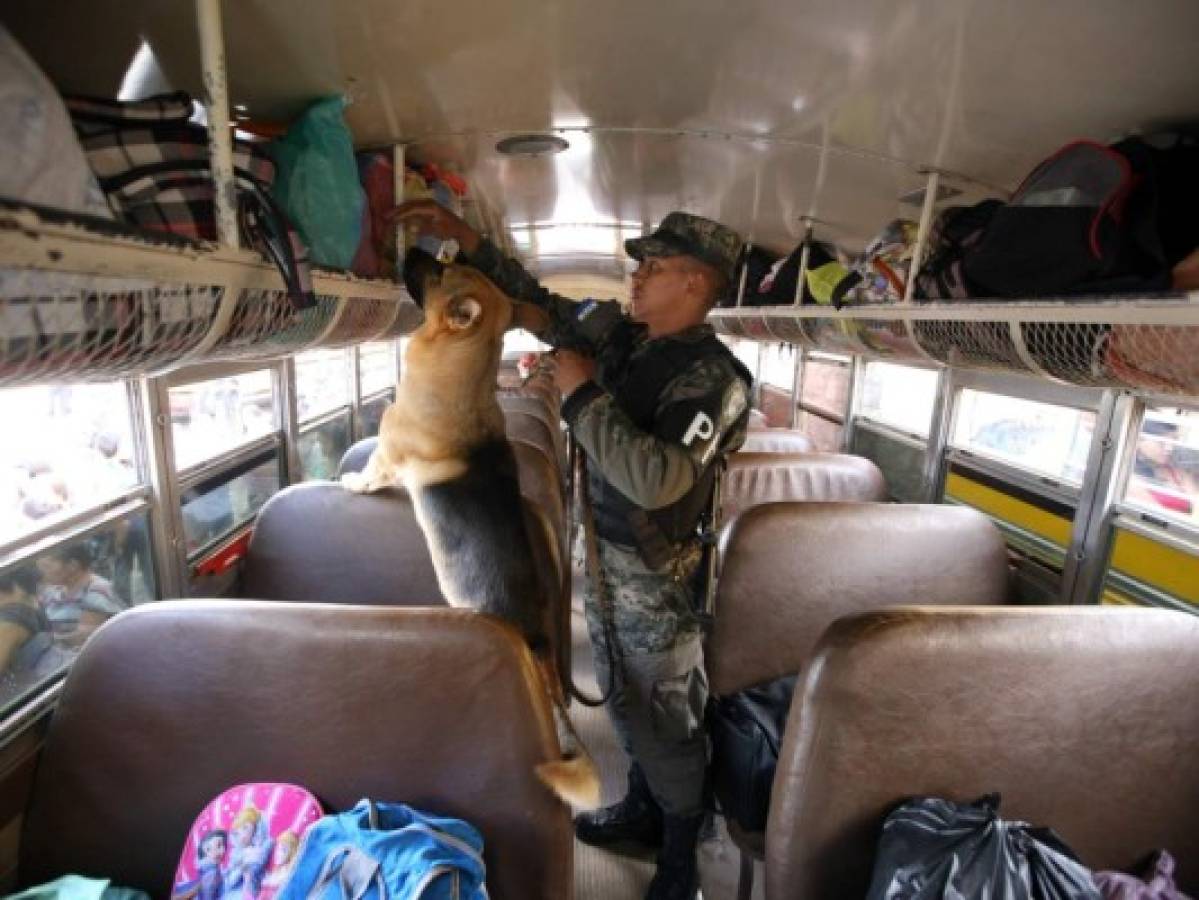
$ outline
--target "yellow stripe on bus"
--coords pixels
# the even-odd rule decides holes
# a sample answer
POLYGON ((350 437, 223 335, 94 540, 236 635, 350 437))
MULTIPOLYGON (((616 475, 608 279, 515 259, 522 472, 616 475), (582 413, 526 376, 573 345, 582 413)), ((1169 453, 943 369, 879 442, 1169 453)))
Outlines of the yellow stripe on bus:
POLYGON ((1138 533, 1117 529, 1110 562, 1111 568, 1173 596, 1194 603, 1199 603, 1199 557, 1190 554, 1153 540, 1138 533))
POLYGON ((1072 524, 1070 520, 967 478, 955 472, 949 472, 946 481, 945 494, 950 497, 1042 537, 1063 548, 1069 546, 1071 536, 1072 524))

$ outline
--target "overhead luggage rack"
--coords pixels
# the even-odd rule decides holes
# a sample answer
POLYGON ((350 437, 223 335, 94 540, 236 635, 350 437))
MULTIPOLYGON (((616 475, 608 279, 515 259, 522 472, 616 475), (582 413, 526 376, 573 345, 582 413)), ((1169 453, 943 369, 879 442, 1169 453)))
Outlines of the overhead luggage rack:
POLYGON ((1058 299, 902 303, 854 306, 837 310, 822 306, 780 307, 739 307, 714 310, 708 317, 718 332, 734 337, 793 343, 812 350, 863 355, 896 361, 1021 372, 1068 384, 1120 388, 1153 395, 1199 397, 1199 292, 1164 296, 1065 300, 1058 299))
POLYGON ((278 271, 254 252, 128 229, 110 222, 0 201, 0 387, 52 380, 92 380, 156 373, 203 361, 269 358, 315 347, 333 347, 404 334, 418 326, 422 314, 400 285, 317 269, 312 276, 318 303, 308 310, 293 309, 278 271))

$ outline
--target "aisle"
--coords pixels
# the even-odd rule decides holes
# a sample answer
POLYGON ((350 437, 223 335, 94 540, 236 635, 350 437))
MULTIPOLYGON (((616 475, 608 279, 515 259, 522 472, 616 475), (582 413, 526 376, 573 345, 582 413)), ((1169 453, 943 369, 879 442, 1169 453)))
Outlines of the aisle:
MULTIPOLYGON (((575 900, 642 900, 653 873, 653 860, 640 861, 600 851, 575 840, 575 900)), ((589 709, 576 701, 571 706, 571 716, 580 737, 592 754, 601 774, 604 804, 615 802, 623 796, 626 786, 627 759, 619 745, 605 709, 589 709)), ((736 896, 739 857, 737 849, 728 839, 721 819, 717 816, 709 837, 701 843, 699 852, 703 900, 733 900, 736 896)), ((576 572, 572 613, 573 663, 575 682, 590 696, 598 695, 589 640, 582 608, 582 576, 576 572)), ((763 900, 763 874, 759 865, 752 900, 763 900)))

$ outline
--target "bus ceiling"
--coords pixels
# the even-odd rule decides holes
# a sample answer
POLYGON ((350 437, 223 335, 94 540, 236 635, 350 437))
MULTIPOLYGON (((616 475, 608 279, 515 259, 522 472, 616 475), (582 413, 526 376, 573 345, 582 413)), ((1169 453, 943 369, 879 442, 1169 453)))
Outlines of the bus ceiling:
MULTIPOLYGON (((455 166, 512 231, 579 225, 572 251, 558 261, 566 268, 605 274, 620 260, 619 237, 653 224, 672 208, 685 208, 721 219, 765 247, 782 251, 798 242, 805 214, 817 217, 820 236, 859 248, 890 218, 917 213, 926 170, 937 169, 967 199, 1011 191, 1034 164, 1063 143, 1081 137, 1102 140, 1195 117, 1199 95, 1199 5, 1189 0, 1009 0, 1003 3, 957 0, 773 0, 739 3, 710 0, 498 3, 486 0, 440 5, 372 0, 259 0, 223 4, 230 98, 253 120, 287 122, 315 97, 341 93, 351 101, 346 114, 359 147, 404 143, 410 159, 455 166), (495 149, 499 140, 524 132, 555 132, 570 146, 558 155, 508 156, 495 149)), ((38 0, 6 0, 5 23, 63 91, 115 96, 145 41, 170 85, 203 96, 196 16, 184 0, 99 0, 71 5, 69 29, 38 0)))

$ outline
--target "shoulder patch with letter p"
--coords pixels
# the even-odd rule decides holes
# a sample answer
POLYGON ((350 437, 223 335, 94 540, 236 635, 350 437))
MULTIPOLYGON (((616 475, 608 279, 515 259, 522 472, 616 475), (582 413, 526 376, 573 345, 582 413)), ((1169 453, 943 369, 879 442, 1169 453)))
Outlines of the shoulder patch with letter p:
POLYGON ((699 412, 692 420, 682 439, 682 443, 689 447, 697 437, 702 440, 709 440, 715 435, 715 423, 705 412, 699 412))

